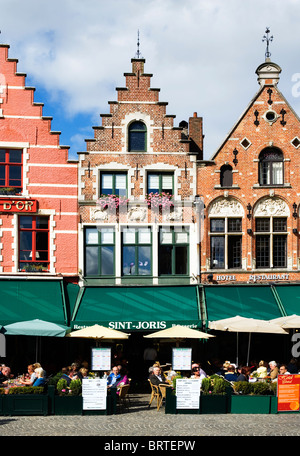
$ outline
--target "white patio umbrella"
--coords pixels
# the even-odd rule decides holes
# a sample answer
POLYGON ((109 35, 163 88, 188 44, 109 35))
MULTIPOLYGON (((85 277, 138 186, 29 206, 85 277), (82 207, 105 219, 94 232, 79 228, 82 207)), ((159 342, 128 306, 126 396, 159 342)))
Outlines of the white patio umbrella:
MULTIPOLYGON (((249 333, 249 337, 247 359, 247 366, 249 363, 249 357, 251 337, 251 333, 260 333, 283 334, 288 334, 280 325, 263 320, 238 316, 230 318, 216 321, 209 322, 209 328, 212 329, 224 331, 235 332, 237 333, 237 351, 238 349, 238 333, 249 333)), ((237 352, 237 365, 238 363, 238 350, 237 352)))
POLYGON ((128 339, 130 334, 109 328, 96 324, 95 325, 89 326, 79 330, 75 330, 66 335, 66 337, 84 338, 109 340, 114 339, 128 339))
POLYGON ((216 336, 214 336, 185 326, 180 325, 176 325, 169 328, 149 334, 143 337, 147 338, 168 339, 175 340, 178 346, 179 340, 186 339, 208 339, 216 336))
POLYGON ((270 320, 270 323, 277 324, 282 328, 287 330, 290 329, 295 329, 300 328, 300 315, 292 314, 294 315, 280 317, 275 319, 270 320))

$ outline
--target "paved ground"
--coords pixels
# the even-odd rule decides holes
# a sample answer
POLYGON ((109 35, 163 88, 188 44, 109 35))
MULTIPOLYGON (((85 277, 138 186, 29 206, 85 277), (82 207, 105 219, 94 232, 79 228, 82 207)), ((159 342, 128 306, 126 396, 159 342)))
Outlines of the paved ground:
POLYGON ((35 436, 57 436, 70 437, 105 436, 104 444, 116 436, 135 437, 144 436, 171 437, 240 436, 300 436, 300 414, 249 415, 165 415, 163 406, 158 412, 154 404, 148 409, 149 395, 132 395, 130 409, 121 414, 110 416, 101 415, 87 416, 62 416, 0 417, 0 436, 14 437, 35 436))

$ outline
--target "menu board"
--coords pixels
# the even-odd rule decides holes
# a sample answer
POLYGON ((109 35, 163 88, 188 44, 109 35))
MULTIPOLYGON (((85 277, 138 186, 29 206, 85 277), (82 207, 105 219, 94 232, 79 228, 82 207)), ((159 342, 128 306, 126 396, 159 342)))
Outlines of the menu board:
POLYGON ((107 388, 107 380, 98 378, 93 379, 87 378, 88 379, 84 378, 82 381, 83 410, 106 410, 107 388))
POLYGON ((172 369, 176 371, 177 370, 191 370, 192 358, 192 349, 190 348, 173 348, 172 357, 172 369))
POLYGON ((111 369, 111 348, 92 348, 92 354, 91 359, 92 357, 91 367, 93 371, 110 371, 111 369))
POLYGON ((201 379, 176 379, 176 409, 199 409, 200 392, 201 384, 201 379))
POLYGON ((283 412, 290 411, 292 412, 299 411, 300 407, 300 375, 296 374, 292 375, 291 373, 286 375, 279 375, 277 381, 277 386, 278 408, 278 412, 283 412))

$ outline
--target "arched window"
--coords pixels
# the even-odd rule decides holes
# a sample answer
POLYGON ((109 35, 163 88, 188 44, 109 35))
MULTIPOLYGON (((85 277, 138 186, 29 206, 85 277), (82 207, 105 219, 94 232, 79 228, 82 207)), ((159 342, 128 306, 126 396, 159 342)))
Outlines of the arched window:
POLYGON ((260 185, 274 186, 279 185, 283 185, 284 181, 283 164, 283 155, 281 151, 276 148, 270 147, 265 149, 260 153, 259 158, 259 181, 260 185))
POLYGON ((220 170, 220 183, 221 187, 232 187, 233 183, 232 167, 229 165, 223 165, 220 170))
POLYGON ((128 130, 128 150, 129 152, 136 151, 146 151, 147 137, 147 130, 146 126, 143 122, 137 121, 130 123, 128 130))

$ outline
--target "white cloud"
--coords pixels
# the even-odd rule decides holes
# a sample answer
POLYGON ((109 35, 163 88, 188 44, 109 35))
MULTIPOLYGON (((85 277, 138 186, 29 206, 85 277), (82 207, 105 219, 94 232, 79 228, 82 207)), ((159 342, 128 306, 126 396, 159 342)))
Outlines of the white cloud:
POLYGON ((176 124, 197 112, 204 120, 205 146, 205 157, 210 158, 258 89, 255 72, 257 66, 264 61, 265 45, 262 41, 266 26, 270 27, 274 38, 270 48, 273 60, 281 66, 283 70, 279 87, 296 110, 300 110, 300 99, 292 95, 292 75, 300 72, 299 53, 300 30, 298 26, 300 3, 296 0, 225 0, 110 0, 54 0, 50 3, 42 0, 0 0, 3 29, 0 38, 11 46, 9 57, 19 59, 18 71, 27 72, 29 84, 42 89, 47 98, 36 100, 51 104, 53 118, 61 123, 54 128, 68 133, 62 144, 69 143, 74 151, 75 146, 84 151, 85 144, 72 139, 82 135, 79 128, 87 127, 87 138, 93 135, 92 126, 100 123, 99 114, 109 112, 108 101, 116 99, 115 87, 124 85, 123 73, 131 70, 130 60, 136 53, 137 30, 140 30, 140 50, 146 61, 145 71, 153 73, 152 87, 161 87, 160 100, 169 102, 167 113, 176 115, 176 124), (77 116, 81 120, 77 131, 70 131, 66 124, 77 116))

